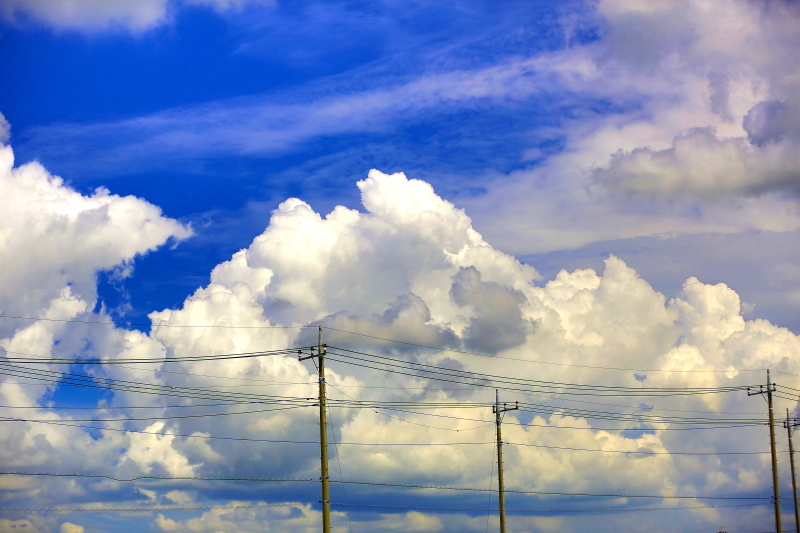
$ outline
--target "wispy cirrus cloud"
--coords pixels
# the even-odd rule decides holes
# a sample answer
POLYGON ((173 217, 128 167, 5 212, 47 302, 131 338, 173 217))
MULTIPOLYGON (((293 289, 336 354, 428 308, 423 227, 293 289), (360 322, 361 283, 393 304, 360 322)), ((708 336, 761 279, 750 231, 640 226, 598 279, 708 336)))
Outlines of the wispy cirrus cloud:
POLYGON ((59 124, 30 128, 22 135, 21 142, 44 159, 57 158, 83 150, 92 153, 93 164, 104 166, 107 173, 124 172, 162 163, 161 158, 180 160, 224 155, 271 156, 291 150, 314 138, 350 134, 388 131, 423 114, 448 112, 460 109, 521 103, 537 95, 560 93, 569 84, 591 75, 592 65, 580 57, 545 56, 534 58, 517 58, 499 64, 473 70, 460 70, 424 75, 388 86, 378 86, 340 93, 335 80, 328 85, 282 96, 264 95, 237 98, 164 111, 145 116, 112 122, 89 124, 59 124))

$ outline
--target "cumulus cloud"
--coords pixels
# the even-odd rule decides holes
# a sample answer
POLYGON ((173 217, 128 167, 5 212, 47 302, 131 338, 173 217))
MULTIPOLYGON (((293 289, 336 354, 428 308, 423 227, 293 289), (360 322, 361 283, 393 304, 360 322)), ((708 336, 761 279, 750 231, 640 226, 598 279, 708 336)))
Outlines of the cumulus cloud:
POLYGON ((460 270, 454 277, 450 292, 453 301, 462 307, 469 307, 474 310, 471 314, 469 325, 464 332, 467 347, 481 352, 494 353, 520 345, 525 341, 527 331, 531 324, 524 320, 520 308, 525 299, 521 293, 491 282, 487 283, 481 280, 480 272, 473 266, 460 270))
MULTIPOLYGON (((282 323, 320 318, 313 313, 293 314, 313 301, 314 308, 323 310, 322 324, 385 338, 427 340, 424 324, 437 325, 433 332, 451 331, 472 350, 480 347, 520 359, 547 359, 569 364, 680 370, 776 366, 789 369, 797 363, 766 348, 766 360, 743 359, 733 347, 746 327, 737 297, 730 289, 689 280, 681 294, 670 302, 617 258, 609 258, 602 276, 592 271, 563 272, 541 288, 532 284, 536 274, 483 242, 460 211, 440 199, 427 187, 399 175, 388 176, 375 171, 360 185, 367 214, 337 209, 323 219, 300 201, 287 201, 274 213, 269 227, 251 246, 217 269, 212 279, 234 290, 235 279, 255 280, 237 290, 264 303, 263 313, 282 323), (417 259, 389 269, 382 253, 400 247, 417 259), (376 287, 370 294, 385 295, 362 303, 350 294, 364 284, 376 287), (342 271, 358 269, 358 280, 342 277, 342 271), (283 304, 272 307, 278 293, 283 304), (313 263, 305 260, 318 250, 313 263), (470 254, 474 248, 488 255, 470 254)), ((704 468, 733 484, 761 468, 755 464, 723 464, 710 459, 687 474, 676 467, 670 455, 642 458, 630 475, 619 475, 631 467, 624 455, 580 456, 534 448, 511 448, 507 453, 518 469, 508 476, 521 486, 588 490, 592 487, 665 491, 664 496, 702 486, 711 474, 695 479, 704 468)), ((379 479, 411 480, 434 479, 473 484, 489 474, 457 469, 480 460, 480 449, 355 449, 343 447, 338 451, 344 470, 379 479)), ((695 447, 694 439, 674 440, 667 431, 631 438, 617 432, 591 430, 593 423, 576 417, 535 417, 529 427, 508 426, 508 441, 577 448, 664 452, 695 447), (553 427, 586 427, 567 436, 553 427)), ((367 410, 339 415, 340 440, 424 442, 440 440, 437 430, 392 420, 367 410)), ((671 375, 648 372, 647 383, 717 386, 739 376, 690 373, 671 375)), ((416 355, 446 368, 453 364, 475 371, 496 372, 496 362, 448 354, 447 358, 430 353, 416 355)), ((600 380, 621 385, 638 383, 633 374, 571 369, 568 379, 583 382, 600 380)), ((667 402, 673 408, 746 409, 740 397, 722 404, 715 400, 667 402)), ((353 370, 355 388, 330 389, 338 397, 338 390, 361 397, 368 393, 370 375, 353 370)), ((761 341, 797 346, 797 337, 775 326, 761 341)), ((519 377, 557 376, 554 370, 522 364, 512 370, 519 377)), ((452 429, 474 430, 475 422, 458 422, 452 429)), ((430 425, 431 419, 411 416, 408 421, 430 425)), ((726 441, 712 438, 706 444, 722 448, 726 441)), ((362 339, 388 350, 386 342, 362 339)), ((341 384, 340 366, 332 379, 341 384)), ((453 410, 429 413, 453 416, 453 410)), ((405 386, 418 386, 413 377, 405 386)), ((344 338, 329 336, 331 344, 344 338)))
POLYGON ((65 522, 61 524, 59 529, 59 533, 84 533, 85 529, 83 526, 69 522, 65 522))
MULTIPOLYGON (((399 296, 382 314, 375 313, 370 317, 355 315, 342 311, 325 317, 320 323, 326 327, 370 336, 379 338, 388 338, 404 342, 434 346, 458 346, 458 336, 446 325, 435 325, 431 323, 432 317, 430 310, 423 299, 412 293, 399 296)), ((329 338, 330 343, 350 345, 355 341, 354 337, 333 331, 329 338)), ((313 344, 313 335, 306 331, 297 342, 304 345, 313 344)), ((392 343, 382 343, 388 345, 392 343)))
MULTIPOLYGON (((325 333, 328 344, 353 346, 431 365, 536 380, 621 386, 720 386, 763 383, 762 367, 779 370, 782 384, 800 389, 800 340, 793 333, 763 320, 745 320, 739 296, 729 287, 689 278, 675 298, 666 298, 619 258, 608 257, 603 270, 564 271, 542 285, 534 268, 499 250, 473 228, 472 219, 422 181, 373 171, 359 185, 364 211, 338 207, 325 216, 300 199, 289 199, 278 206, 261 236, 211 272, 210 283, 191 294, 180 308, 152 312, 149 333, 37 322, 23 328, 0 330, 2 346, 18 352, 71 355, 87 352, 108 361, 133 355, 150 358, 263 351, 314 342, 298 328, 313 323, 351 332, 325 333), (395 344, 382 339, 484 352, 488 357, 395 344)), ((584 195, 575 220, 566 220, 550 207, 586 192, 578 177, 554 191, 546 185, 507 188, 483 203, 526 228, 507 235, 526 235, 549 228, 549 236, 531 238, 529 246, 569 246, 581 239, 708 227, 739 230, 745 225, 790 227, 798 215, 765 193, 786 190, 795 178, 782 173, 791 161, 790 81, 778 75, 792 38, 793 7, 770 2, 772 13, 753 3, 638 2, 610 0, 597 4, 610 25, 595 54, 571 80, 574 88, 600 87, 596 93, 620 102, 636 93, 647 103, 645 112, 619 120, 601 118, 587 131, 573 132, 570 161, 550 162, 542 171, 574 176, 591 167, 610 193, 647 194, 675 199, 695 195, 702 203, 673 203, 690 213, 618 213, 584 195), (722 193, 745 198, 723 220, 706 200, 722 193), (613 75, 627 83, 603 90, 613 75)), ((764 450, 764 427, 676 432, 674 424, 598 419, 589 410, 629 414, 743 413, 763 418, 762 407, 742 394, 658 398, 648 405, 624 398, 588 399, 556 394, 525 395, 508 391, 502 400, 537 403, 537 412, 506 416, 507 486, 519 489, 659 494, 666 504, 674 494, 767 494, 770 480, 764 456, 685 456, 677 454, 764 450)), ((95 275, 190 232, 146 202, 101 191, 89 197, 77 194, 36 164, 13 168, 10 149, 3 149, 1 258, 2 311, 46 318, 71 318, 94 308, 95 275)), ((318 477, 315 445, 228 440, 232 438, 314 442, 318 429, 314 409, 163 421, 129 421, 104 424, 108 431, 19 422, 0 425, 1 463, 23 470, 63 470, 134 477, 143 474, 318 477)), ((413 412, 334 408, 331 427, 339 442, 373 442, 367 447, 340 445, 332 449, 346 479, 490 487, 493 427, 489 411, 455 407, 413 412)), ((288 506, 253 510, 214 509, 189 518, 158 514, 151 525, 160 531, 244 531, 257 530, 303 531, 318 526, 317 493, 192 482, 137 490, 132 484, 59 479, 9 483, 7 501, 42 505, 124 503, 135 505, 277 502, 288 506)), ((144 368, 108 364, 95 375, 162 385, 309 398, 315 396, 315 368, 290 355, 225 362, 184 362, 144 368)), ((336 362, 328 367, 331 398, 361 400, 490 401, 494 390, 444 386, 422 378, 378 373, 336 362)), ((483 517, 410 513, 351 517, 371 531, 480 531, 486 526, 483 517)), ((133 417, 139 407, 156 417, 186 413, 170 399, 117 391, 96 401, 96 414, 133 417)), ((532 520, 539 530, 630 531, 640 517, 621 514, 604 519, 563 517, 532 520)), ((4 377, 0 389, 4 405, 36 407, 53 401, 52 389, 4 377)), ((678 514, 660 530, 718 527, 723 516, 705 510, 678 514)), ((763 526, 770 513, 763 507, 729 516, 740 526, 763 526)), ((396 500, 396 493, 352 489, 351 501, 384 502, 396 500)), ((73 412, 36 408, 30 415, 61 423, 77 418, 73 412)), ((44 527, 32 517, 0 521, 0 529, 20 525, 51 531, 59 524, 44 527)), ((480 85, 481 94, 507 94, 505 86, 480 85)), ((430 495, 444 507, 463 500, 430 495)), ((515 527, 530 528, 530 519, 513 517, 515 527)), ((231 414, 242 408, 225 404, 218 410, 231 414)), ((343 526, 348 516, 336 512, 334 521, 343 526)))
MULTIPOLYGON (((82 335, 73 335, 70 328, 58 320, 68 320, 91 312, 96 305, 97 295, 96 281, 98 272, 129 265, 136 257, 155 249, 171 239, 178 240, 188 237, 192 230, 174 220, 164 217, 158 208, 138 198, 117 196, 100 189, 91 196, 84 196, 67 186, 60 178, 51 175, 37 162, 14 168, 12 148, 0 145, 0 261, 4 266, 0 275, 0 313, 5 315, 46 318, 54 321, 29 321, 3 320, 0 326, 0 350, 46 356, 59 349, 70 358, 82 353, 89 341, 82 335)), ((45 426, 31 429, 31 433, 11 431, 13 447, 35 462, 42 460, 57 448, 74 451, 87 445, 92 439, 82 432, 71 434, 68 430, 62 434, 45 426)), ((18 378, 6 378, 0 385, 0 396, 12 405, 33 406, 49 390, 47 382, 34 385, 18 378)), ((16 464, 13 454, 3 458, 4 464, 16 464)))
MULTIPOLYGON (((689 279, 676 297, 668 300, 617 257, 607 258, 604 271, 565 271, 541 285, 535 269, 492 247, 474 230, 468 214, 440 197, 425 182, 373 171, 360 184, 364 212, 338 207, 324 217, 299 199, 288 199, 275 210, 266 229, 246 248, 212 271, 210 283, 188 297, 181 308, 153 312, 150 333, 107 328, 90 332, 80 327, 13 338, 19 350, 45 354, 59 338, 58 350, 72 338, 90 339, 99 356, 109 361, 132 356, 156 358, 280 349, 308 341, 299 327, 313 322, 352 333, 325 331, 325 342, 447 368, 527 379, 642 387, 636 375, 645 374, 647 386, 712 386, 759 383, 763 376, 739 370, 767 367, 800 374, 800 339, 789 331, 760 320, 744 320, 738 295, 730 288, 689 279), (380 339, 485 351, 487 357, 401 345, 380 339), (723 369, 725 373, 691 372, 723 369)), ((670 423, 615 422, 591 417, 583 398, 552 394, 530 395, 505 391, 502 400, 538 403, 541 411, 505 419, 507 485, 517 489, 577 492, 636 492, 662 495, 766 491, 771 478, 757 456, 679 456, 671 452, 731 451, 730 430, 670 431, 670 423), (657 453, 632 457, 619 451, 657 453), (608 454, 558 448, 608 450, 608 454)), ((148 432, 95 431, 33 423, 0 426, 2 463, 21 469, 59 469, 133 477, 139 475, 317 477, 318 464, 314 445, 217 439, 213 437, 313 442, 319 429, 314 408, 216 417, 110 423, 104 427, 148 432)), ((491 475, 493 427, 490 411, 458 407, 456 402, 490 401, 495 391, 461 384, 445 386, 416 376, 391 375, 331 361, 326 378, 332 399, 451 401, 456 406, 412 412, 346 408, 331 409, 332 430, 338 443, 369 442, 375 446, 340 445, 330 448, 347 479, 488 487, 491 475)), ((268 527, 283 531, 303 531, 319 523, 319 515, 307 502, 317 500, 316 489, 251 488, 195 482, 143 487, 110 481, 89 483, 60 479, 34 480, 11 491, 16 503, 36 497, 38 504, 120 502, 130 505, 184 505, 274 502, 288 506, 259 509, 217 509, 187 517, 158 514, 151 526, 159 531, 248 531, 268 527)), ((111 364, 97 369, 97 375, 170 386, 314 398, 316 377, 313 365, 281 355, 219 362, 199 361, 137 367, 111 364)), ((718 413, 757 411, 744 394, 660 398, 645 406, 626 398, 591 399, 602 403, 588 409, 633 413, 677 414, 661 409, 718 413)), ((352 513, 350 519, 371 531, 480 531, 486 523, 458 514, 409 513, 374 516, 352 513)), ((184 415, 174 399, 117 391, 97 402, 98 414, 142 413, 184 415)), ((48 393, 7 379, 0 386, 4 404, 36 406, 48 393)), ((347 486, 350 502, 395 502, 396 494, 347 486)), ((583 518, 564 517, 536 522, 541 529, 581 528, 583 518)), ((737 443, 763 442, 763 426, 736 429, 737 443)), ((35 409, 36 416, 63 423, 78 417, 74 413, 35 409)), ((430 495, 427 505, 462 506, 465 500, 442 494, 430 495)), ((605 523, 606 530, 631 530, 633 517, 618 516, 605 523)), ((765 515, 737 516, 741 523, 762 524, 765 515)), ((244 407, 223 404, 212 409, 233 414, 244 407)), ((718 526, 717 516, 698 517, 699 524, 718 526)), ((334 523, 344 527, 348 516, 337 511, 334 523)), ((796 388, 800 383, 787 373, 785 383, 796 388)))
POLYGON ((797 172, 796 100, 798 73, 795 51, 800 47, 800 11, 793 2, 710 1, 642 2, 627 0, 604 0, 597 3, 594 22, 601 38, 588 45, 557 52, 550 56, 552 63, 585 64, 580 76, 573 76, 563 86, 574 92, 615 103, 620 108, 565 123, 556 133, 564 139, 565 149, 527 169, 512 172, 509 180, 492 184, 486 196, 462 200, 489 240, 506 250, 523 255, 581 246, 594 242, 670 233, 722 232, 733 233, 751 230, 789 231, 798 227, 797 172))
MULTIPOLYGON (((675 138, 670 149, 658 150, 638 148, 628 152, 620 151, 613 155, 608 165, 594 170, 594 179, 611 190, 634 194, 650 194, 673 198, 683 195, 697 195, 712 200, 729 194, 758 195, 773 191, 786 191, 796 194, 800 189, 800 154, 795 143, 772 143, 765 146, 752 146, 744 138, 721 139, 710 128, 697 128, 675 138)), ((782 137, 767 124, 757 126, 751 123, 762 120, 754 117, 750 124, 755 136, 760 140, 771 138, 779 141, 782 137)))
POLYGON ((461 200, 496 246, 520 255, 578 246, 597 241, 685 231, 739 232, 749 230, 791 231, 800 225, 795 196, 787 200, 784 192, 795 193, 796 143, 785 143, 792 121, 764 122, 777 111, 759 112, 758 103, 780 102, 787 110, 796 88, 794 51, 800 47, 797 8, 789 2, 710 1, 652 2, 606 0, 596 3, 588 24, 598 30, 596 41, 530 57, 504 58, 502 63, 470 69, 428 71, 418 77, 374 85, 354 93, 346 83, 300 94, 291 100, 275 95, 259 95, 174 109, 113 123, 53 125, 27 130, 28 142, 56 157, 79 150, 92 150, 92 163, 112 172, 141 168, 156 155, 173 160, 217 154, 247 155, 284 152, 321 135, 383 131, 410 116, 473 107, 478 101, 500 106, 525 102, 543 95, 576 108, 580 121, 565 120, 552 134, 565 142, 566 150, 528 169, 512 172, 509 180, 491 180, 488 195, 461 200), (670 200, 653 208, 637 209, 626 202, 626 195, 641 193, 670 200), (606 169, 603 194, 585 194, 597 183, 591 169, 606 169), (785 141, 768 147, 760 140, 779 136, 785 141), (716 131, 716 138, 703 139, 698 131, 716 131), (669 204, 674 198, 686 196, 696 201, 669 204), (723 210, 713 203, 722 197, 729 201, 723 210), (673 143, 687 148, 672 155, 673 143), (703 171, 695 169, 695 160, 701 159, 703 171), (590 102, 608 102, 598 110, 590 102), (752 120, 742 122, 752 109, 752 120), (728 170, 735 176, 720 178, 728 170))
MULTIPOLYGON (((481 266, 485 281, 501 283, 512 288, 526 285, 538 275, 534 269, 491 247, 472 226, 464 211, 437 196, 428 183, 407 178, 401 173, 389 175, 373 170, 365 180, 358 182, 366 214, 339 206, 323 218, 302 200, 292 199, 283 202, 273 214, 268 228, 247 248, 212 271, 212 282, 232 288, 234 279, 250 283, 251 292, 274 318, 284 323, 306 323, 343 310, 359 315, 382 314, 399 297, 413 293, 425 302, 433 316, 432 323, 455 326, 465 321, 457 304, 437 296, 460 267, 474 265, 481 266)), ((391 316, 385 315, 384 321, 397 322, 391 316)))
POLYGON ((39 164, 34 162, 15 168, 12 148, 3 145, 0 150, 0 261, 5 266, 0 273, 0 283, 4 288, 0 297, 0 309, 4 314, 36 316, 46 316, 57 319, 72 318, 79 313, 94 308, 96 297, 96 278, 98 271, 126 267, 138 256, 153 250, 171 239, 178 240, 191 236, 191 228, 163 216, 160 209, 138 198, 116 196, 101 188, 89 196, 84 196, 67 186, 60 177, 51 175, 39 164))
MULTIPOLYGON (((608 57, 625 63, 628 53, 647 55, 647 66, 662 82, 670 78, 677 82, 708 77, 705 101, 710 112, 729 125, 725 130, 732 133, 731 124, 737 120, 748 134, 717 137, 714 131, 717 121, 697 115, 693 126, 673 139, 671 148, 660 150, 644 147, 618 152, 594 176, 613 189, 626 192, 659 194, 669 197, 687 193, 710 197, 727 194, 752 195, 774 190, 786 190, 796 193, 800 176, 797 172, 798 113, 792 102, 797 91, 797 65, 790 57, 799 44, 797 30, 800 26, 800 9, 788 2, 755 3, 751 2, 654 2, 647 5, 626 0, 606 0, 597 7, 607 20, 610 34, 608 57), (732 106, 734 83, 751 87, 750 104, 742 100, 732 106), (650 38, 628 35, 631 28, 646 20, 642 33, 652 34, 650 38)), ((672 104, 673 112, 692 100, 692 84, 674 94, 681 99, 672 104)))

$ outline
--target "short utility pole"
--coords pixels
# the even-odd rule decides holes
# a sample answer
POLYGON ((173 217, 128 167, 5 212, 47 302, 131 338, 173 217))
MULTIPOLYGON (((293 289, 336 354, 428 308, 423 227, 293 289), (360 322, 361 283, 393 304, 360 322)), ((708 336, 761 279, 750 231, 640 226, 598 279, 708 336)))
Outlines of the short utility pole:
POLYGON ((781 519, 781 503, 779 490, 778 477, 775 431, 775 426, 773 410, 773 393, 776 390, 774 384, 771 383, 770 372, 767 368, 767 380, 766 391, 763 385, 759 386, 759 390, 753 392, 748 388, 748 396, 759 395, 767 397, 768 409, 768 419, 770 435, 773 487, 773 499, 775 516, 776 532, 783 533, 781 519))
POLYGON ((508 408, 505 403, 500 408, 499 395, 499 390, 496 389, 496 402, 493 408, 493 412, 496 416, 497 460, 498 458, 498 481, 499 503, 500 529, 500 533, 506 533, 505 505, 504 492, 503 464, 501 426, 502 419, 500 414, 514 410, 518 410, 518 402, 516 402, 514 407, 508 408))
POLYGON ((785 423, 784 421, 784 426, 787 430, 788 436, 790 460, 793 494, 796 526, 796 530, 800 532, 800 511, 798 508, 798 502, 796 478, 794 457, 793 440, 792 438, 794 431, 800 424, 797 419, 790 419, 788 407, 786 411, 787 415, 785 423))
POLYGON ((322 508, 323 533, 331 533, 329 478, 326 411, 326 391, 324 357, 326 353, 326 345, 322 345, 322 326, 319 326, 318 333, 318 344, 316 352, 311 347, 311 354, 304 357, 299 354, 298 357, 300 361, 314 358, 318 358, 319 394, 319 413, 321 460, 321 472, 322 498, 321 502, 322 508))

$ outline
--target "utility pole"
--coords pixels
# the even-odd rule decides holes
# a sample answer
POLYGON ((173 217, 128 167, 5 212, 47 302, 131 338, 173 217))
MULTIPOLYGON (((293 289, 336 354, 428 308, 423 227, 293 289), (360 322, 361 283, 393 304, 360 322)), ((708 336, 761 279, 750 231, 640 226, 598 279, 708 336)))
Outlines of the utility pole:
POLYGON ((504 490, 503 465, 502 450, 501 421, 501 414, 513 410, 518 410, 518 402, 515 402, 515 406, 511 408, 506 407, 505 403, 500 408, 499 395, 499 390, 496 388, 496 402, 493 408, 493 412, 496 416, 497 460, 498 458, 498 481, 499 503, 500 529, 500 533, 506 533, 505 507, 504 490))
POLYGON ((796 530, 800 532, 800 511, 798 508, 798 501, 796 479, 794 456, 793 443, 792 439, 794 430, 800 423, 796 420, 790 420, 789 411, 787 407, 787 417, 784 426, 787 430, 788 436, 792 482, 796 526, 796 530))
POLYGON ((329 480, 326 411, 326 391, 324 358, 326 351, 326 346, 322 344, 322 326, 320 325, 318 331, 318 346, 315 354, 312 346, 310 355, 303 357, 299 354, 298 357, 300 361, 317 357, 319 363, 318 367, 319 385, 319 413, 321 460, 321 472, 322 498, 321 502, 322 507, 323 529, 323 533, 331 533, 329 480))
POLYGON ((775 433, 775 427, 773 409, 773 393, 775 388, 771 381, 769 368, 767 371, 767 385, 765 391, 763 385, 759 386, 759 390, 751 392, 748 387, 748 396, 766 394, 768 406, 768 418, 770 433, 773 487, 773 498, 775 515, 776 533, 783 533, 781 519, 781 504, 778 480, 777 459, 775 433))

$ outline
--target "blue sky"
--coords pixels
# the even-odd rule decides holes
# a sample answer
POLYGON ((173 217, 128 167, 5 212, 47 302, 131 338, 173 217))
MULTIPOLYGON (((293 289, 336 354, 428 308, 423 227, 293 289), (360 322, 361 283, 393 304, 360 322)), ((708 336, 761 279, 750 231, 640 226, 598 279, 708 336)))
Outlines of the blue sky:
MULTIPOLYGON (((617 387, 742 385, 748 373, 720 376, 721 370, 775 368, 792 375, 800 371, 800 157, 800 72, 794 57, 800 44, 800 12, 795 2, 629 0, 471 1, 93 0, 71 2, 0 0, 0 250, 0 315, 38 318, 29 324, 0 319, 0 345, 5 351, 62 357, 121 358, 285 348, 305 339, 291 332, 193 331, 198 325, 299 328, 312 323, 387 338, 537 360, 687 373, 671 378, 639 373, 610 378, 617 387), (86 321, 137 325, 101 328, 86 321)), ((253 449, 246 444, 200 443, 163 434, 168 430, 306 439, 314 417, 281 415, 238 422, 129 423, 126 427, 151 433, 125 434, 28 426, 64 457, 75 457, 82 473, 110 468, 121 475, 242 475, 253 472, 253 449)), ((752 460, 679 468, 663 462, 586 464, 581 456, 532 456, 509 451, 510 461, 529 461, 515 481, 542 490, 624 490, 746 494, 766 490, 769 480, 752 460)), ((3 402, 52 407, 53 417, 76 418, 70 407, 178 411, 122 392, 75 389, 65 382, 27 389, 10 378, 0 383, 3 402)), ((639 447, 676 451, 725 450, 725 437, 674 437, 672 432, 633 424, 608 437, 598 422, 546 416, 547 428, 585 422, 593 431, 567 440, 576 448, 639 447)), ((68 502, 129 505, 242 501, 250 497, 238 486, 161 483, 151 494, 128 486, 109 495, 98 485, 68 494, 68 502)), ((343 454, 344 468, 417 483, 487 483, 489 457, 464 451, 462 462, 483 461, 481 475, 449 472, 434 452, 406 470, 410 456, 398 451, 383 463, 368 454, 343 454)), ((379 344, 369 349, 444 366, 567 382, 606 382, 601 370, 525 369, 379 344)), ((364 531, 478 531, 484 515, 376 513, 357 514, 364 531)), ((73 365, 72 373, 181 385, 219 386, 202 375, 221 371, 199 364, 182 366, 185 376, 73 365)), ((1 528, 26 523, 39 532, 79 533, 117 528, 110 516, 46 518, 18 514, 1 528)), ((226 368, 224 379, 307 382, 315 369, 290 362, 226 368)), ((311 476, 316 464, 292 446, 274 446, 256 472, 264 476, 311 476)), ((750 412, 755 408, 737 400, 664 400, 656 409, 750 412)), ((554 515, 513 522, 518 531, 578 531, 592 520, 554 515)), ((380 423, 348 410, 337 423, 342 439, 379 438, 380 423)), ((202 513, 122 521, 135 530, 187 531, 202 513)), ((389 400, 396 393, 370 391, 377 378, 366 370, 340 368, 336 384, 389 400)), ((297 507, 288 518, 262 508, 260 517, 289 532, 316 525, 316 511, 297 507)), ((58 465, 56 451, 40 456, 10 432, 5 437, 25 468, 58 465)), ((263 486, 256 501, 307 500, 309 489, 263 486)), ((721 514, 682 511, 674 528, 718 527, 721 514)), ((422 414, 413 427, 401 424, 399 434, 428 443, 422 414)), ((518 428, 515 439, 557 444, 558 438, 518 428)), ((251 531, 245 517, 214 515, 233 531, 251 531)), ((352 490, 351 497, 390 501, 394 494, 352 490)), ((737 516, 740 524, 759 524, 761 509, 737 516)), ((608 521, 608 530, 627 530, 629 515, 608 521)), ((44 498, 55 506, 60 488, 52 485, 44 498)), ((450 395, 434 386, 417 399, 450 395)), ((31 496, 14 493, 8 498, 22 506, 31 496)), ((754 429, 739 441, 762 438, 754 429)), ((658 524, 641 520, 642 532, 658 524)), ((482 495, 466 502, 481 507, 482 495)))
MULTIPOLYGON (((370 167, 427 180, 448 199, 468 207, 481 232, 506 235, 492 215, 473 207, 485 204, 486 192, 514 179, 512 174, 533 172, 574 143, 575 129, 593 128, 612 119, 654 121, 649 104, 658 97, 641 88, 570 87, 556 74, 526 63, 547 54, 600 46, 609 23, 582 3, 503 3, 502 8, 488 3, 425 3, 405 5, 339 2, 321 4, 300 2, 218 11, 208 6, 172 5, 166 19, 142 30, 65 27, 55 29, 19 8, 16 23, 4 24, 0 63, 12 82, 0 87, 0 107, 12 126, 12 142, 18 162, 36 160, 83 192, 103 185, 118 194, 131 194, 150 200, 170 216, 193 224, 197 235, 177 249, 158 252, 137 263, 134 276, 125 281, 135 313, 179 304, 211 267, 245 245, 264 227, 269 211, 289 195, 304 198, 324 213, 339 204, 360 207, 354 184, 370 167), (151 290, 168 271, 175 290, 151 290)), ((775 290, 762 282, 741 283, 728 275, 732 265, 716 262, 705 281, 731 283, 768 318, 797 330, 796 307, 766 294, 775 290)), ((586 238, 566 245, 579 259, 575 266, 595 266, 599 256, 614 253, 633 258, 628 245, 611 236, 588 237, 608 244, 594 247, 583 261, 586 238)), ((516 255, 558 251, 558 242, 541 249, 520 231, 511 242, 496 243, 516 255)), ((696 264, 693 244, 676 237, 672 241, 685 264, 696 264)), ((687 276, 681 268, 657 288, 673 293, 687 276)), ((684 224, 667 224, 647 233, 686 233, 684 224)), ((530 183, 570 181, 559 174, 537 177, 530 183)), ((577 206, 566 206, 560 215, 568 218, 577 206)), ((109 306, 118 295, 104 290, 109 306)), ((607 164, 609 153, 590 164, 607 164)), ((761 232, 758 222, 747 229, 761 232)))
MULTIPOLYGON (((179 304, 215 264, 247 244, 264 225, 270 210, 289 195, 305 198, 323 213, 340 204, 358 208, 358 196, 353 184, 372 167, 426 179, 451 198, 482 194, 488 181, 529 165, 522 153, 535 146, 550 154, 563 148, 561 136, 534 140, 536 127, 557 127, 574 108, 604 107, 604 102, 563 102, 564 94, 504 99, 461 97, 452 102, 435 94, 430 101, 415 102, 415 93, 403 87, 421 77, 447 76, 504 63, 502 56, 512 58, 564 47, 566 37, 556 18, 569 11, 570 5, 507 3, 501 10, 483 2, 400 6, 345 2, 323 4, 303 3, 257 8, 223 16, 204 6, 177 9, 172 20, 142 33, 115 31, 84 33, 71 28, 55 31, 33 20, 4 26, 0 64, 14 82, 0 87, 0 105, 13 128, 13 144, 18 162, 36 160, 83 192, 105 185, 118 194, 132 194, 156 203, 170 216, 194 223, 197 236, 177 249, 159 252, 137 264, 135 276, 126 281, 135 308, 167 306, 179 304), (379 102, 375 112, 352 109, 346 116, 317 123, 293 124, 295 107, 328 99, 358 101, 361 95, 398 91, 405 102, 379 102), (186 134, 202 136, 194 143, 163 150, 152 136, 186 134), (166 275, 180 288, 146 291, 166 275), (246 117, 252 112, 264 112, 267 132, 246 117), (205 135, 206 120, 221 130, 205 135), (248 136, 263 133, 268 139, 248 141, 248 136), (242 138, 223 123, 242 128, 242 138), (162 119, 174 124, 147 124, 162 119)), ((588 27, 571 40, 592 40, 596 28, 588 27)))

